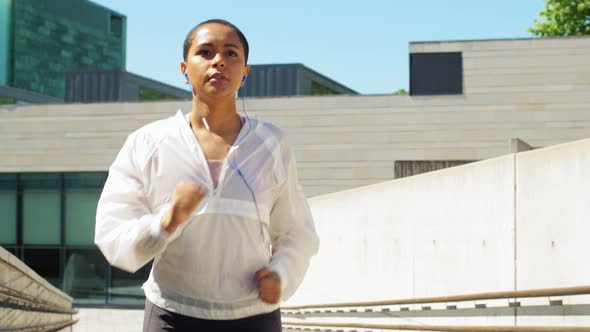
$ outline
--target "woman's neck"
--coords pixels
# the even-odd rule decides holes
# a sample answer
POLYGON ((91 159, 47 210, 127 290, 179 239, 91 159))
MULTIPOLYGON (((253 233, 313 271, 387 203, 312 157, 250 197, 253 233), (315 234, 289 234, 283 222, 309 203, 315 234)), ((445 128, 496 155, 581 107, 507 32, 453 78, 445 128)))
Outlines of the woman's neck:
POLYGON ((241 128, 241 121, 236 111, 235 99, 218 101, 207 103, 197 99, 198 98, 193 98, 193 103, 192 112, 190 115, 190 122, 193 129, 207 129, 202 118, 204 116, 211 132, 221 136, 234 134, 239 132, 241 128))

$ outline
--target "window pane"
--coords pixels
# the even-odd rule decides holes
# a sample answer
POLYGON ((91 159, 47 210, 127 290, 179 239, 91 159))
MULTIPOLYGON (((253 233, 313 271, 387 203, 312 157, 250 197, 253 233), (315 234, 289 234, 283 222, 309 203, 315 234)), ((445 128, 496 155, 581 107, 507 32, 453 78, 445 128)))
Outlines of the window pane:
POLYGON ((94 229, 97 204, 100 197, 101 191, 94 189, 66 189, 65 198, 65 240, 67 245, 92 245, 94 242, 94 229))
POLYGON ((132 274, 113 267, 111 271, 111 288, 109 289, 110 303, 115 304, 137 304, 142 305, 145 301, 144 291, 141 289, 141 285, 146 281, 150 273, 152 265, 151 261, 135 273, 132 274))
POLYGON ((66 255, 66 262, 64 270, 63 285, 63 290, 75 299, 75 303, 105 303, 106 295, 106 284, 107 264, 106 260, 98 250, 67 250, 66 255))
POLYGON ((462 53, 458 52, 451 52, 447 53, 410 53, 410 95, 432 95, 459 94, 463 94, 463 76, 462 53))
POLYGON ((110 32, 115 35, 115 36, 120 37, 122 36, 123 24, 123 20, 121 16, 111 14, 110 25, 110 32))
POLYGON ((60 174, 52 173, 27 173, 21 175, 20 180, 21 186, 23 190, 22 200, 23 232, 23 242, 26 244, 60 244, 61 227, 60 223, 61 213, 60 174))
POLYGON ((16 180, 16 174, 0 174, 0 245, 5 244, 16 244, 17 221, 16 219, 17 203, 16 180))
POLYGON ((65 200, 65 242, 69 245, 93 245, 94 241, 94 231, 96 211, 98 201, 106 180, 107 172, 82 172, 78 173, 64 173, 65 200))
POLYGON ((23 194, 23 242, 26 244, 60 244, 60 212, 61 196, 59 191, 48 191, 26 190, 23 194))
POLYGON ((24 248, 24 262, 32 269, 42 277, 56 287, 60 289, 60 253, 59 249, 42 249, 24 248))
POLYGON ((16 192, 0 191, 0 229, 2 230, 0 233, 0 244, 16 244, 16 234, 17 230, 16 223, 16 207, 17 201, 16 196, 16 192))

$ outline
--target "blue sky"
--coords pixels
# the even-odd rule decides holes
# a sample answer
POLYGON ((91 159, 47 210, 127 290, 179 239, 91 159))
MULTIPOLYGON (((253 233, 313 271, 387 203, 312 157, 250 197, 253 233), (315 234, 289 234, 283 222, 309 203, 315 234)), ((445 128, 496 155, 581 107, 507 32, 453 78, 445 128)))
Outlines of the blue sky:
POLYGON ((543 0, 498 0, 492 1, 470 0, 433 0, 411 1, 385 0, 346 1, 324 0, 275 1, 265 0, 247 1, 147 0, 91 0, 127 16, 127 71, 180 87, 185 87, 179 69, 182 53, 182 44, 188 31, 199 22, 212 18, 228 19, 242 30, 250 43, 250 64, 289 63, 301 63, 363 94, 377 94, 390 93, 401 88, 408 89, 408 43, 414 41, 433 41, 532 37, 526 30, 543 8, 543 0))

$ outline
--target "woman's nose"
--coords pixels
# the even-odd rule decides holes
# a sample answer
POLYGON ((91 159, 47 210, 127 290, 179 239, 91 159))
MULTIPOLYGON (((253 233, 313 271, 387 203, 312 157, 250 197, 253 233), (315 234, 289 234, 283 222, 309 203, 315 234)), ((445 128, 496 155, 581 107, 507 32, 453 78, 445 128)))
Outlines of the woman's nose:
POLYGON ((213 67, 224 67, 224 61, 222 55, 219 53, 217 53, 213 60, 213 67))

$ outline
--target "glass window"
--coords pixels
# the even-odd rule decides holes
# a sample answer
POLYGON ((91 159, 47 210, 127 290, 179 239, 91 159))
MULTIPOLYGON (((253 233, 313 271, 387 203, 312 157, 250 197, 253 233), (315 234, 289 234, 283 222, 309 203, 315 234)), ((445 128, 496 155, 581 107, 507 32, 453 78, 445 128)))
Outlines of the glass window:
POLYGON ((94 241, 94 232, 96 211, 97 205, 106 177, 106 173, 72 173, 64 175, 65 187, 65 241, 67 245, 93 245, 94 241))
POLYGON ((66 251, 66 261, 64 269, 63 284, 63 290, 71 296, 75 298, 75 303, 89 303, 100 304, 105 303, 106 297, 106 291, 107 261, 97 249, 73 249, 66 251))
POLYGON ((92 245, 94 242, 94 229, 97 204, 101 194, 101 190, 85 189, 66 189, 65 196, 65 235, 66 245, 92 245))
POLYGON ((140 305, 145 303, 145 297, 141 285, 148 279, 152 266, 152 262, 150 262, 136 272, 134 273, 129 273, 119 269, 112 267, 111 278, 111 285, 109 292, 110 303, 115 304, 136 304, 140 305))
POLYGON ((113 14, 111 14, 110 21, 110 32, 114 35, 118 37, 122 36, 123 24, 123 20, 121 16, 113 14))
POLYGON ((24 263, 26 264, 38 274, 56 287, 60 289, 60 250, 56 248, 24 248, 24 263))
POLYGON ((462 52, 449 52, 447 53, 410 53, 410 95, 432 95, 463 94, 463 77, 462 52))
POLYGON ((60 174, 21 174, 22 195, 23 239, 24 244, 60 244, 61 236, 61 207, 60 174))
POLYGON ((17 244, 17 202, 16 179, 16 174, 0 174, 0 229, 2 230, 0 233, 0 245, 13 244, 17 244))

